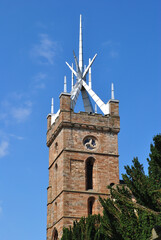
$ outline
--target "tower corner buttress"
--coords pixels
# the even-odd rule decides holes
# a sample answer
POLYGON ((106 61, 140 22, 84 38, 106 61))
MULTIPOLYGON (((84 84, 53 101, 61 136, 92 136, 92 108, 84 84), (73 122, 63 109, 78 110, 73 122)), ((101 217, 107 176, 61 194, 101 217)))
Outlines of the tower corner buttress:
POLYGON ((62 92, 59 97, 60 101, 60 112, 63 111, 71 111, 71 94, 70 93, 66 93, 62 92))

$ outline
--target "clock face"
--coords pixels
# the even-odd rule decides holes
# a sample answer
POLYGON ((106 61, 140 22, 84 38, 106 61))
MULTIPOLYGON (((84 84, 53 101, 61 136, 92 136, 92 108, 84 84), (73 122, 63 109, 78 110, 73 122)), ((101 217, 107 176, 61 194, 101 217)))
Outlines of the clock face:
POLYGON ((91 136, 87 137, 84 139, 83 143, 86 148, 86 149, 93 150, 96 148, 96 139, 93 137, 89 137, 91 136))

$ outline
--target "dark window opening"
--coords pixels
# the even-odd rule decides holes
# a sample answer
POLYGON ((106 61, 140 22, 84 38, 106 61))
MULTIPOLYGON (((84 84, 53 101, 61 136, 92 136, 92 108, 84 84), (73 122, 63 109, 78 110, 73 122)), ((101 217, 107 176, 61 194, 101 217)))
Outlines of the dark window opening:
POLYGON ((58 150, 58 143, 56 141, 55 145, 55 149, 58 150))
POLYGON ((93 203, 91 200, 89 203, 89 215, 92 215, 92 211, 93 203))
POLYGON ((86 167, 86 190, 91 189, 93 189, 93 165, 94 159, 93 158, 89 158, 88 160, 87 158, 86 167))
POLYGON ((58 232, 56 228, 54 227, 52 234, 52 236, 51 240, 58 240, 58 232))
POLYGON ((90 197, 88 200, 88 215, 92 215, 93 213, 93 209, 94 201, 95 201, 94 197, 90 197))
POLYGON ((56 172, 58 168, 57 162, 55 165, 56 172))
POLYGON ((110 183, 110 185, 111 187, 115 185, 114 183, 110 183))

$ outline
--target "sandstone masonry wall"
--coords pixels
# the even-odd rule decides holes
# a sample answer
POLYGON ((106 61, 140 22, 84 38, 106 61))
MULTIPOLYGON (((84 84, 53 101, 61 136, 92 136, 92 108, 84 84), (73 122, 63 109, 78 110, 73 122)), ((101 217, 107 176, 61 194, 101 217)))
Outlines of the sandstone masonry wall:
POLYGON ((89 208, 88 203, 90 198, 94 199, 92 210, 92 214, 102 213, 102 208, 98 200, 99 196, 106 198, 109 193, 107 187, 110 183, 119 183, 118 150, 118 138, 117 136, 120 129, 120 123, 118 101, 110 100, 110 114, 106 116, 102 116, 101 114, 90 114, 82 112, 78 113, 74 113, 70 108, 70 94, 62 94, 60 97, 60 113, 54 124, 51 125, 51 116, 48 117, 47 145, 49 148, 49 181, 48 192, 47 215, 47 240, 51 240, 52 232, 55 226, 59 233, 59 238, 61 238, 63 226, 67 227, 73 223, 73 220, 78 220, 83 216, 88 216, 89 212, 89 208), (93 168, 92 173, 93 188, 86 190, 87 172, 87 162, 89 158, 93 158, 93 168), (93 149, 88 149, 84 143, 84 140, 88 137, 96 140, 96 147, 93 149))

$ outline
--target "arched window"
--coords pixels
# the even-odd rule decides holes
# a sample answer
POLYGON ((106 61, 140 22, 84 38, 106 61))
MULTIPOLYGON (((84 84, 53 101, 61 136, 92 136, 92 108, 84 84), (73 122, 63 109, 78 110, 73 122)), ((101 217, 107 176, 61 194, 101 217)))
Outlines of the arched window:
POLYGON ((110 185, 111 187, 115 185, 114 183, 110 183, 110 185))
POLYGON ((56 162, 55 167, 56 171, 58 167, 57 163, 56 162))
POLYGON ((55 150, 58 151, 58 142, 56 142, 55 145, 55 150))
POLYGON ((93 189, 93 171, 94 159, 91 157, 87 159, 86 162, 86 190, 91 189, 93 189))
POLYGON ((90 197, 88 200, 88 215, 92 215, 93 213, 93 207, 95 199, 94 197, 90 197))
POLYGON ((55 202, 54 217, 54 223, 56 223, 58 219, 57 218, 57 202, 55 202))
POLYGON ((56 228, 54 227, 52 234, 51 240, 57 240, 58 238, 58 232, 56 228))
POLYGON ((57 196, 57 175, 58 167, 57 162, 54 167, 54 186, 55 192, 55 196, 57 196))

